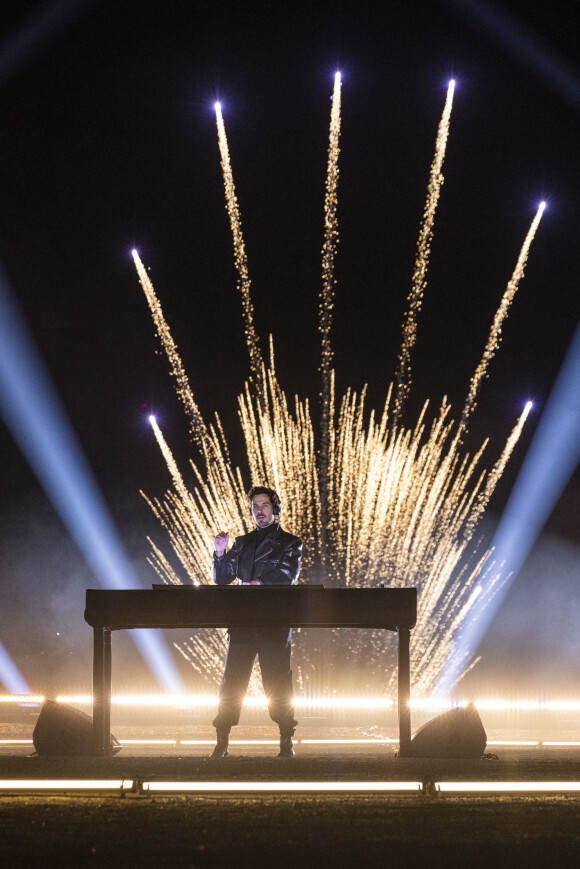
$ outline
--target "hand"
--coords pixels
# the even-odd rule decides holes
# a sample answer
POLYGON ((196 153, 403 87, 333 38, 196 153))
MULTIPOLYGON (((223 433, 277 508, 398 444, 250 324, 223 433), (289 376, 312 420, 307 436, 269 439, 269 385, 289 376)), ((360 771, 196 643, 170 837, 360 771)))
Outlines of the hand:
POLYGON ((261 581, 257 580, 251 580, 253 581, 243 582, 240 584, 245 585, 260 585, 262 584, 261 581))
POLYGON ((217 536, 214 539, 214 546, 217 557, 222 557, 224 553, 228 543, 229 539, 229 532, 219 532, 217 536))

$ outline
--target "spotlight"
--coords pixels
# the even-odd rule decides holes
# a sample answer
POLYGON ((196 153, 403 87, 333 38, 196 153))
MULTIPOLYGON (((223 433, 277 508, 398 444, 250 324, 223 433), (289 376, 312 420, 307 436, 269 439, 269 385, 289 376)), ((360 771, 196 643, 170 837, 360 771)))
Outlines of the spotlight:
MULTIPOLYGON (((33 339, 14 299, 7 281, 0 271, 0 411, 10 431, 101 586, 116 589, 139 588, 140 584, 105 502, 33 339)), ((183 688, 182 679, 163 638, 151 632, 138 631, 133 634, 134 640, 161 686, 176 691, 183 688)), ((25 681, 13 672, 9 680, 6 676, 6 687, 16 693, 28 691, 25 681)), ((10 674, 5 660, 3 670, 10 674)))
POLYGON ((31 692, 24 678, 2 643, 0 641, 0 680, 9 692, 24 694, 31 692))
MULTIPOLYGON (((464 623, 461 636, 444 667, 435 691, 442 693, 461 676, 487 630, 512 582, 519 572, 567 482, 580 461, 580 392, 577 385, 580 377, 580 325, 578 325, 537 427, 491 545, 494 552, 495 571, 490 574, 490 582, 500 581, 491 603, 483 608, 489 599, 484 598, 481 607, 476 606, 464 623)), ((526 412, 533 406, 530 400, 526 405, 526 412)), ((541 202, 539 214, 546 203, 541 202)))

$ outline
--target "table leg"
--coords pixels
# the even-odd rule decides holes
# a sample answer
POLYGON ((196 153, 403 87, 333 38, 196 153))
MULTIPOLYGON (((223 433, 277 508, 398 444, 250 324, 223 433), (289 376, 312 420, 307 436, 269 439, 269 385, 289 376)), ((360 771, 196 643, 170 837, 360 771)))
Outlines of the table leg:
POLYGON ((411 741, 410 685, 410 630, 406 628, 398 628, 399 637, 398 654, 398 708, 399 730, 399 756, 405 756, 409 749, 411 741))
POLYGON ((93 688, 93 732, 96 752, 104 756, 109 756, 111 747, 110 718, 111 696, 111 629, 106 627, 94 627, 93 688))

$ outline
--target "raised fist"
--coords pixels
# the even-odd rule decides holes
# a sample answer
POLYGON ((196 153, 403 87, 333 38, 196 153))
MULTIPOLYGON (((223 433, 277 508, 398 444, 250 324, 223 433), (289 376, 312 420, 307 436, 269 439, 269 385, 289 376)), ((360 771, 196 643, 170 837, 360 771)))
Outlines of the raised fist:
POLYGON ((214 546, 216 554, 219 557, 223 556, 228 544, 229 540, 229 532, 219 532, 217 536, 214 539, 214 546))

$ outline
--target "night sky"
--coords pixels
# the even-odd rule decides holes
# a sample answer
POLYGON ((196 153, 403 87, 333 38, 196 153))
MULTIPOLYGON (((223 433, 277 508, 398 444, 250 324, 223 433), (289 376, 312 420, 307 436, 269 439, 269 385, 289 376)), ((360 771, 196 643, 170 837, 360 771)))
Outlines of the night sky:
MULTIPOLYGON (((369 384, 369 407, 381 408, 395 367, 435 137, 450 77, 457 82, 428 282, 413 359, 413 390, 406 419, 411 424, 424 400, 448 396, 458 417, 496 310, 540 200, 548 204, 466 442, 472 450, 490 435, 487 467, 497 458, 527 399, 535 401, 532 418, 490 507, 492 517, 500 514, 580 316, 576 261, 580 223, 580 72, 574 66, 578 48, 572 21, 555 4, 505 7, 453 2, 389 2, 377 13, 373 4, 237 4, 210 2, 3 3, 0 54, 0 261, 144 585, 156 578, 146 563, 148 533, 164 540, 138 490, 160 497, 171 482, 146 417, 153 411, 183 470, 194 449, 188 442, 187 427, 130 255, 137 248, 156 289, 206 422, 219 412, 236 460, 242 461, 236 400, 249 373, 212 104, 222 102, 248 257, 256 324, 266 355, 268 334, 274 334, 279 380, 286 391, 316 401, 320 342, 317 327, 330 99, 336 69, 343 75, 336 305, 333 334, 339 392, 369 384), (493 9, 503 17, 504 35, 489 28, 493 9)), ((32 684, 43 689, 35 670, 42 654, 57 680, 83 680, 91 648, 83 618, 84 589, 94 581, 6 428, 0 423, 0 587, 6 600, 0 612, 0 637, 32 684), (19 618, 40 622, 23 649, 19 618), (67 649, 56 646, 55 634, 66 635, 67 649)), ((580 480, 576 472, 548 523, 549 546, 576 552, 580 539, 580 480)), ((515 604, 533 617, 528 591, 557 615, 569 610, 563 596, 577 594, 577 569, 564 571, 560 595, 538 570, 539 558, 515 604)), ((508 624, 498 622, 496 638, 509 636, 508 624)))

